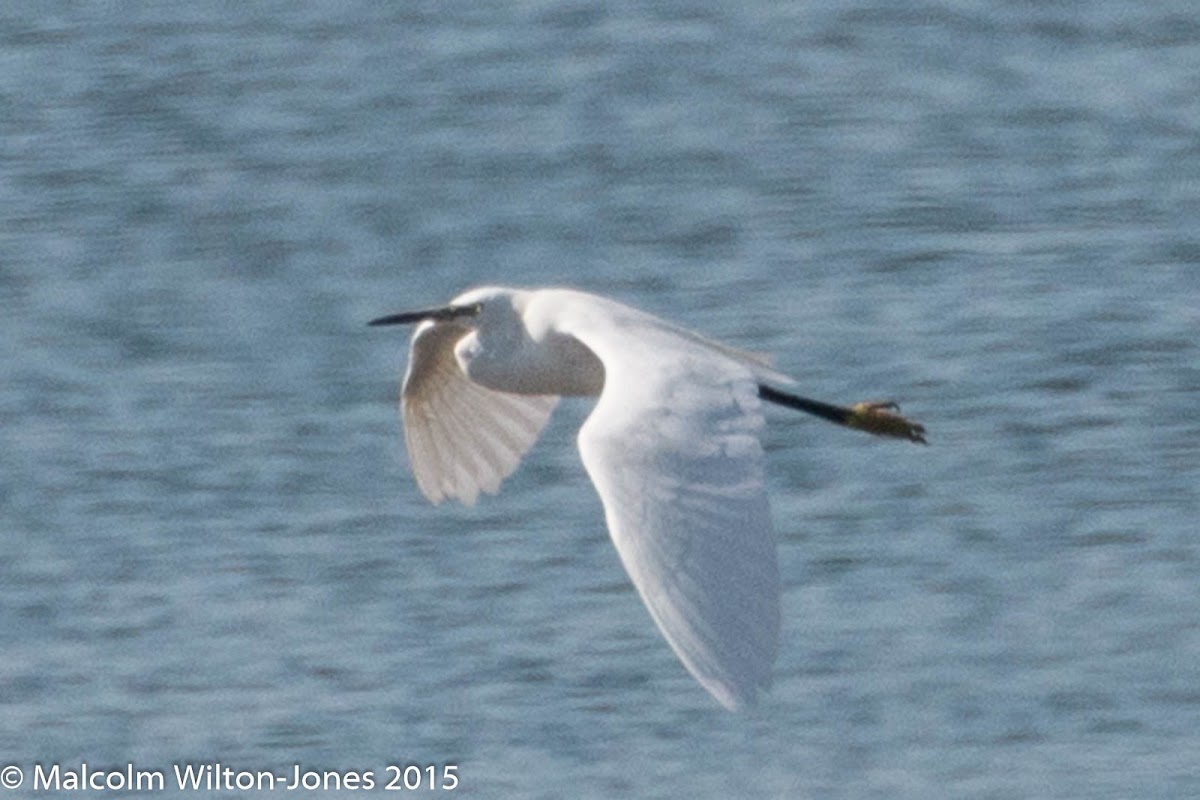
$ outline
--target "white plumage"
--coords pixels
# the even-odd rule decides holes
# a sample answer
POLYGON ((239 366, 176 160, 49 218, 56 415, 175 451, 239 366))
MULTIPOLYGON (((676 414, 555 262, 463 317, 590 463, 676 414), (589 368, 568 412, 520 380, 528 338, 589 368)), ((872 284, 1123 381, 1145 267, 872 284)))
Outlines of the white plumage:
POLYGON ((779 640, 780 584, 764 477, 762 396, 861 429, 920 441, 921 428, 885 411, 884 404, 861 404, 848 410, 785 394, 776 387, 794 382, 769 368, 762 359, 710 340, 605 298, 567 289, 522 290, 487 288, 462 293, 447 307, 382 317, 371 324, 419 323, 413 335, 401 399, 406 442, 418 487, 435 504, 449 497, 472 505, 480 492, 494 493, 531 447, 563 394, 600 397, 578 435, 581 458, 603 502, 609 532, 622 562, 656 624, 686 668, 724 706, 732 710, 751 703, 769 685, 779 640))

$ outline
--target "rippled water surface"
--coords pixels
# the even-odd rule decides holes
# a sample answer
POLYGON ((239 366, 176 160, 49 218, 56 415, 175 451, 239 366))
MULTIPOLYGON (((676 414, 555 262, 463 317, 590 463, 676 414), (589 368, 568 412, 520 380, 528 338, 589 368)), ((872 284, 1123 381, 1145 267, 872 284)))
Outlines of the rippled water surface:
POLYGON ((1200 28, 1191 3, 552 2, 20 4, 0 13, 0 293, 4 378, 0 385, 0 764, 23 768, 29 792, 35 763, 152 769, 216 762, 243 770, 371 770, 382 785, 387 764, 458 765, 459 794, 478 797, 1176 798, 1200 794, 1200 450, 1200 28), (622 573, 573 443, 588 403, 568 402, 506 490, 473 508, 425 503, 408 471, 394 404, 406 340, 363 323, 381 313, 436 303, 475 283, 575 286, 613 296, 775 359, 810 395, 841 401, 891 396, 931 428, 931 448, 875 441, 778 410, 765 437, 784 583, 784 643, 769 700, 747 716, 724 713, 675 662, 622 573))

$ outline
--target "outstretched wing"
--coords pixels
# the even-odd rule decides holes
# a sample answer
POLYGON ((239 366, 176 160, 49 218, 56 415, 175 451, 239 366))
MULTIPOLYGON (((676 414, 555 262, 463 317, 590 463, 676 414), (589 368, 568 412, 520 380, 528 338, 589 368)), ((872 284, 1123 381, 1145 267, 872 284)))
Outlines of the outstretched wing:
POLYGON ((450 496, 471 506, 480 492, 495 493, 503 480, 514 471, 544 427, 558 400, 555 396, 510 394, 493 391, 469 380, 461 371, 454 357, 454 346, 470 329, 460 323, 424 321, 415 329, 411 343, 408 366, 402 389, 401 404, 406 444, 415 478, 423 494, 435 504, 450 496))
POLYGON ((579 433, 580 454, 603 502, 609 530, 622 562, 656 623, 686 668, 721 704, 732 709, 751 703, 770 683, 771 666, 778 650, 780 589, 775 547, 763 474, 764 456, 758 436, 763 422, 753 369, 731 355, 633 310, 581 294, 566 324, 558 326, 591 348, 604 364, 606 376, 601 398, 579 433))

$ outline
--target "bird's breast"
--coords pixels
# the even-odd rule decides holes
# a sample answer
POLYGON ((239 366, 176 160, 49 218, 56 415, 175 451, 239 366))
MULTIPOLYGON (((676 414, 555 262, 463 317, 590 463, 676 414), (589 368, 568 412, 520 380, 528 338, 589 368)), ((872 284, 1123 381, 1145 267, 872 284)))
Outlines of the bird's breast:
POLYGON ((464 374, 474 382, 496 391, 529 395, 598 396, 604 385, 604 368, 598 357, 588 348, 573 337, 560 334, 551 334, 539 340, 523 338, 514 342, 491 342, 473 332, 460 339, 455 348, 455 357, 464 374))

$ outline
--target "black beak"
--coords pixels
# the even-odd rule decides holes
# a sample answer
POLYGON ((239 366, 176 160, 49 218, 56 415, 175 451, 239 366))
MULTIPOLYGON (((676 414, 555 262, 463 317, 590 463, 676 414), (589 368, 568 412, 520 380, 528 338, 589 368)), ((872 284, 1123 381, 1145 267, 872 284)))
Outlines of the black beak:
POLYGON ((470 305, 441 307, 404 312, 388 315, 371 320, 367 325, 378 326, 416 323, 426 320, 445 321, 461 317, 476 316, 481 312, 481 306, 478 302, 470 305))

